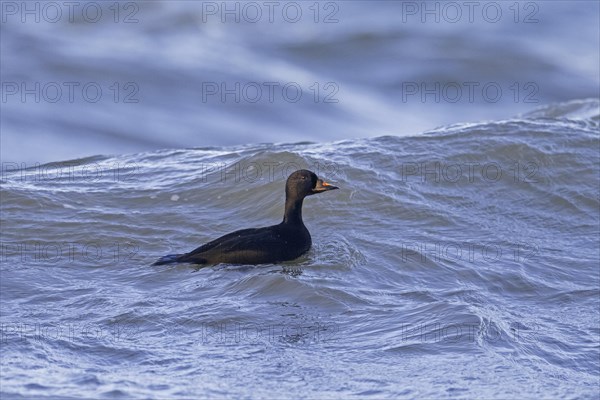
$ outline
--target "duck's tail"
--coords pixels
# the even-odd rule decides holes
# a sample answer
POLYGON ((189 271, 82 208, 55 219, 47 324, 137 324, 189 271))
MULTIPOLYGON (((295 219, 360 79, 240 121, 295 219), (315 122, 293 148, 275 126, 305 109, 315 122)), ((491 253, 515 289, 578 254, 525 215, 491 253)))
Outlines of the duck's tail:
POLYGON ((159 259, 154 263, 151 265, 154 266, 169 264, 180 262, 180 257, 184 255, 182 254, 171 254, 164 256, 159 259))

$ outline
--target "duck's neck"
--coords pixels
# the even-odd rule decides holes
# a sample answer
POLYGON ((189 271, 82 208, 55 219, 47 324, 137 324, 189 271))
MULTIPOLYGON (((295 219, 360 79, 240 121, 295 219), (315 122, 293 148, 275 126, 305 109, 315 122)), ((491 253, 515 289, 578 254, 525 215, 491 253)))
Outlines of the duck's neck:
POLYGON ((285 209, 283 221, 284 224, 298 224, 303 225, 302 216, 302 211, 303 199, 291 198, 286 195, 285 209))

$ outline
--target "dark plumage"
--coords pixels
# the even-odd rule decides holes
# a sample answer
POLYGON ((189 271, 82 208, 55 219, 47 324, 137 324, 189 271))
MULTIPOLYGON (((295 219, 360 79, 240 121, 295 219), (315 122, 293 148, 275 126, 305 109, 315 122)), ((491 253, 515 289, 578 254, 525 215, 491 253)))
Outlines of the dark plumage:
POLYGON ((310 249, 312 243, 310 234, 302 221, 302 210, 303 200, 307 196, 338 188, 327 183, 318 178, 313 172, 306 170, 297 170, 288 177, 285 190, 286 194, 284 220, 279 224, 267 227, 240 230, 230 233, 203 245, 186 254, 175 254, 164 256, 152 265, 160 265, 174 263, 214 264, 222 263, 237 264, 255 264, 272 263, 292 260, 297 258, 310 249))

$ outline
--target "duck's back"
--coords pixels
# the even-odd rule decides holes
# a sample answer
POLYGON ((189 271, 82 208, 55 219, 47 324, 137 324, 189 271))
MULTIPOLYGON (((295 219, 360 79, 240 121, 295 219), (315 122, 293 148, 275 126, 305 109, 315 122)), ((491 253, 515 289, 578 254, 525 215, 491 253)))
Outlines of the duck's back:
POLYGON ((203 245, 189 253, 180 256, 178 261, 200 264, 215 264, 219 263, 242 264, 257 264, 281 262, 295 259, 307 251, 311 245, 311 236, 304 225, 288 225, 282 224, 261 228, 240 230, 226 235, 203 245))

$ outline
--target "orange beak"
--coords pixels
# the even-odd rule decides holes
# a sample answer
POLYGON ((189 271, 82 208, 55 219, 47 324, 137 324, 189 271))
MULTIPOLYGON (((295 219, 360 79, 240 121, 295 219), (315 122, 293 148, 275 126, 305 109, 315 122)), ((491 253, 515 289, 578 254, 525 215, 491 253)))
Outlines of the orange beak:
POLYGON ((318 179, 315 188, 312 190, 313 194, 320 193, 326 191, 337 189, 339 189, 339 188, 330 184, 326 182, 321 179, 318 179))

